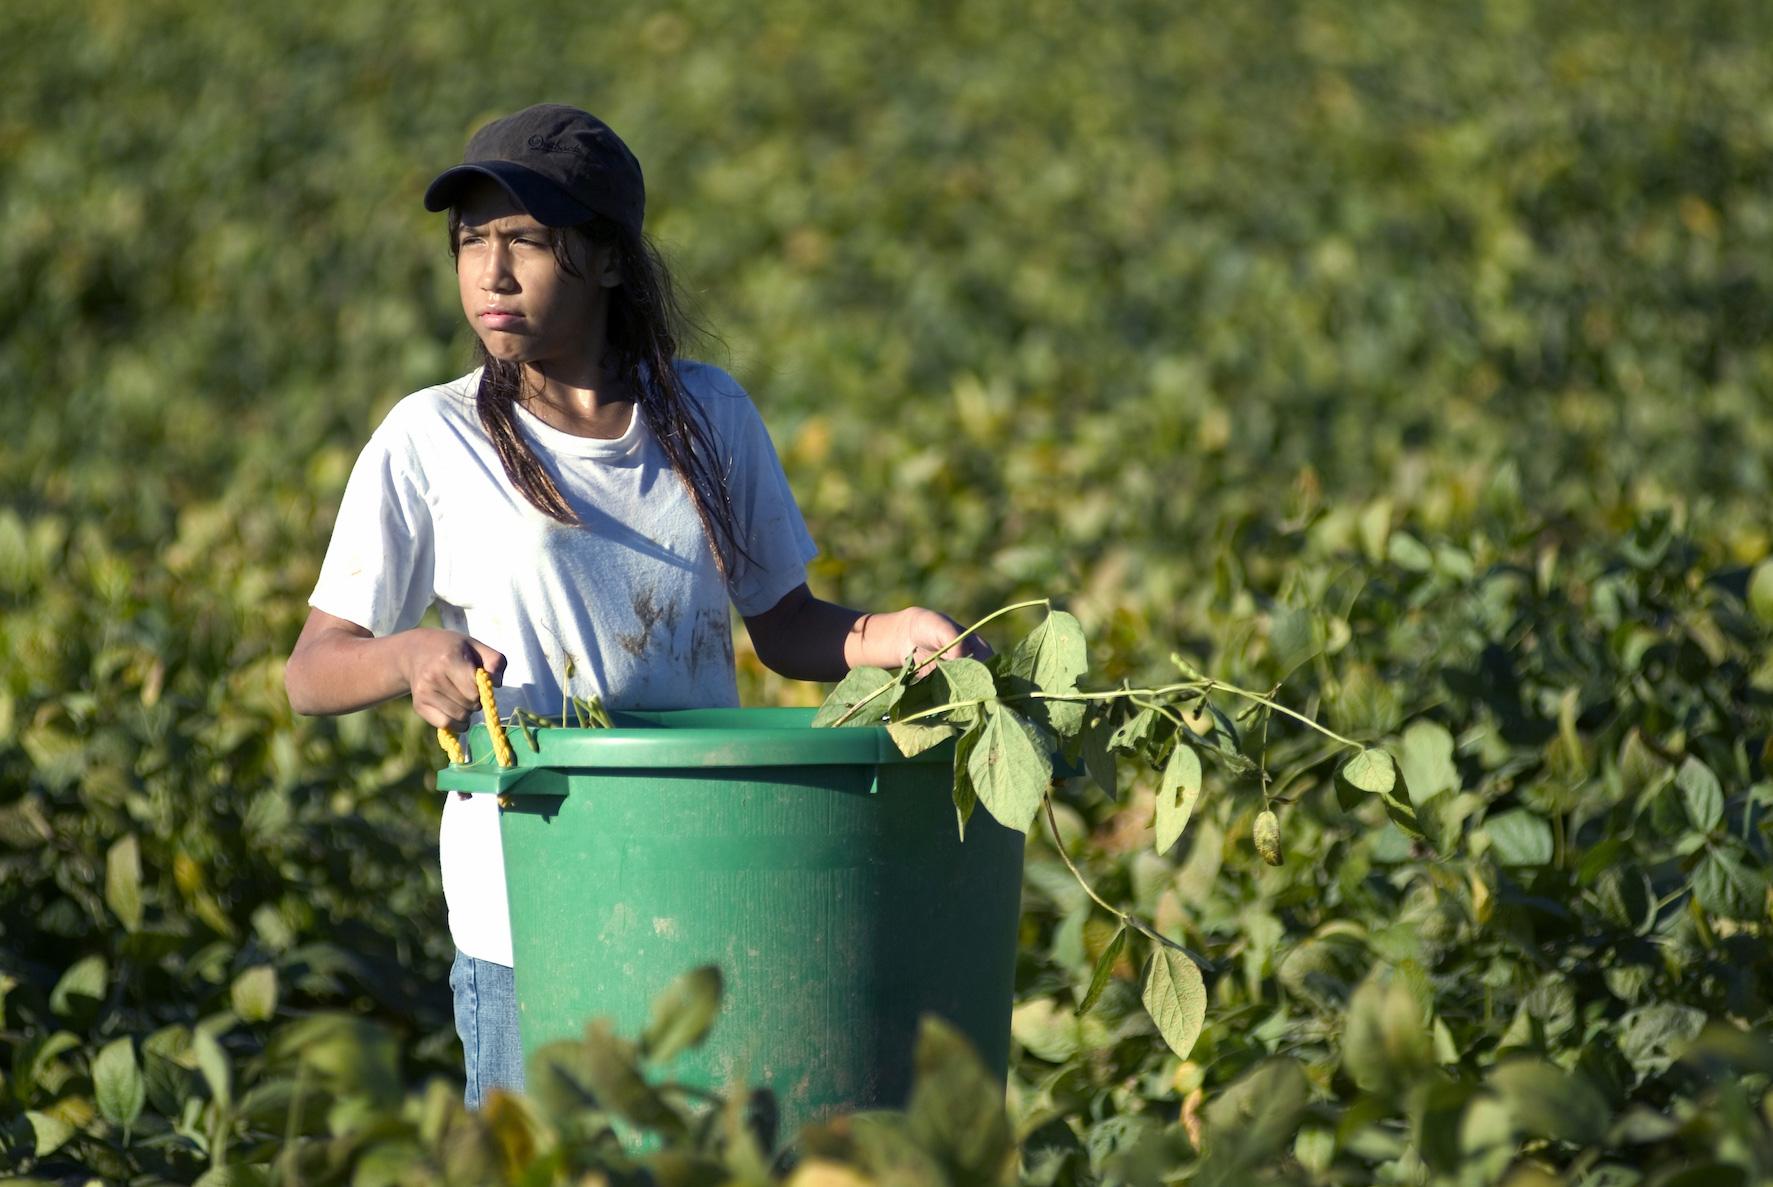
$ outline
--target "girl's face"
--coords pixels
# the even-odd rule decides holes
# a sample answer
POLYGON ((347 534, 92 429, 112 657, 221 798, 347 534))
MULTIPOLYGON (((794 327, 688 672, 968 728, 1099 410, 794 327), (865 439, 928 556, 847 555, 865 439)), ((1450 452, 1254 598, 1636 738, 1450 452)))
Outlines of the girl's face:
POLYGON ((580 235, 568 236, 568 255, 580 276, 564 271, 556 258, 551 231, 527 213, 496 183, 484 179, 464 193, 456 244, 456 267, 463 312, 489 354, 496 359, 527 364, 567 379, 591 366, 601 353, 608 306, 608 288, 619 282, 610 251, 600 251, 580 235))

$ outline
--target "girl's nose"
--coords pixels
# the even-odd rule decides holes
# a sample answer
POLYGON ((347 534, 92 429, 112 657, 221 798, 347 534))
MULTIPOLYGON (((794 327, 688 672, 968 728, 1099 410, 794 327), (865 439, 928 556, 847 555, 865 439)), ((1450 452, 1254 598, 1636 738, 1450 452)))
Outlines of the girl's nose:
POLYGON ((508 253, 501 248, 495 247, 486 253, 481 280, 481 287, 487 292, 498 292, 511 291, 515 278, 510 270, 508 253))

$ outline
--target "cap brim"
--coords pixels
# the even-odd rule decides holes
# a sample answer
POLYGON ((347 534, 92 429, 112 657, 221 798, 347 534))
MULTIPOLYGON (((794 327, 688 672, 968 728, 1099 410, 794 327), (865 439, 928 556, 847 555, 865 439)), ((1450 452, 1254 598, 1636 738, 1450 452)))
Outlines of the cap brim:
POLYGON ((428 186, 423 202, 428 211, 438 212, 455 205, 464 186, 476 178, 489 178, 501 186, 509 196, 533 217, 545 225, 560 227, 576 225, 592 218, 595 212, 575 200, 555 183, 520 164, 506 161, 487 161, 461 164, 444 171, 428 186))

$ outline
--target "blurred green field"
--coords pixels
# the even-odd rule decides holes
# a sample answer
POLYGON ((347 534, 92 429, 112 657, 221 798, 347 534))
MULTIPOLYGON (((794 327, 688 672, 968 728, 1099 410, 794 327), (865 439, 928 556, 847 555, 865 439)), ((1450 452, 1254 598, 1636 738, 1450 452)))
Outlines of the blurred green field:
MULTIPOLYGON (((483 120, 538 100, 582 104, 616 126, 646 167, 650 225, 711 334, 692 349, 740 377, 768 421, 815 540, 814 592, 856 606, 933 605, 968 620, 1014 600, 1051 595, 1084 623, 1099 684, 1172 678, 1175 652, 1401 753, 1423 839, 1400 833, 1377 803, 1340 802, 1325 758, 1276 722, 1270 763, 1287 778, 1287 866, 1263 868, 1246 840, 1261 785, 1216 767, 1189 836, 1164 860, 1148 852, 1152 774, 1127 768, 1122 800, 1064 790, 1073 851, 1112 894, 1218 962, 1202 1048, 1181 1068, 1139 1021, 1130 969, 1083 1023, 1066 1021, 1108 936, 1033 841, 1011 1107, 1028 1182, 1208 1181, 1524 1183, 1750 1182, 1773 1172, 1764 1051, 1676 1058, 1706 1020, 1751 1030, 1769 1023, 1767 856, 1773 441, 1773 8, 1747 0, 1597 2, 946 4, 461 5, 11 1, 0 15, 0 380, 11 425, 0 439, 0 1049, 0 1160, 49 1178, 189 1181, 232 1148, 236 1164, 269 1160, 284 1121, 219 1115, 189 1029, 208 1018, 239 1077, 277 1080, 267 1035, 316 1009, 359 1013, 399 1038, 402 1081, 456 1074, 427 730, 400 704, 338 721, 295 719, 280 684, 355 451, 397 398, 469 367, 440 218, 421 210, 421 189, 483 120), (95 1050, 149 1034, 150 1115, 132 1133, 93 1103, 95 1050), (1545 1131, 1497 1065, 1526 1056, 1601 1119, 1545 1131), (1248 1123, 1248 1074, 1298 1067, 1298 1105, 1267 1129, 1248 1123), (1188 1120, 1222 1101, 1221 1131, 1259 1135, 1198 1161, 1188 1120), (1394 1034, 1394 984, 1408 984, 1421 1017, 1394 1034)), ((825 690, 772 677, 740 646, 746 701, 816 703, 825 690)))

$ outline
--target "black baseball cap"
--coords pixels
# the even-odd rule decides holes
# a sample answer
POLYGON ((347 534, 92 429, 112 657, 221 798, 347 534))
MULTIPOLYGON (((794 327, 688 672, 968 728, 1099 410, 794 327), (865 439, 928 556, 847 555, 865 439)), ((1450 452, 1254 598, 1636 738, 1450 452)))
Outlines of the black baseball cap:
POLYGON ((456 203, 464 183, 477 176, 491 177, 532 216, 547 226, 572 226, 600 213, 639 234, 644 216, 644 184, 639 161, 609 126, 585 110, 563 105, 542 103, 484 125, 468 142, 463 163, 445 170, 429 185, 423 200, 428 211, 443 211, 456 203))

